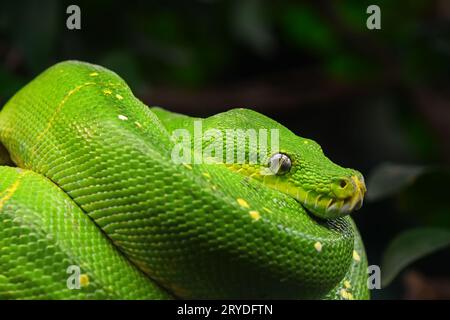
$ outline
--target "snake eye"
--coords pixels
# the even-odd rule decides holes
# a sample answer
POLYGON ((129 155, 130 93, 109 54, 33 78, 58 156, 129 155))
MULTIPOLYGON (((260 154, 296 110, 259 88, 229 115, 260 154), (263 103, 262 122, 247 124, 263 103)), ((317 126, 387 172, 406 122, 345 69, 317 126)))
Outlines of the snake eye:
POLYGON ((281 175, 285 174, 290 171, 292 163, 291 164, 291 160, 286 154, 278 153, 273 155, 272 155, 270 159, 268 164, 269 168, 273 173, 277 175, 281 175))

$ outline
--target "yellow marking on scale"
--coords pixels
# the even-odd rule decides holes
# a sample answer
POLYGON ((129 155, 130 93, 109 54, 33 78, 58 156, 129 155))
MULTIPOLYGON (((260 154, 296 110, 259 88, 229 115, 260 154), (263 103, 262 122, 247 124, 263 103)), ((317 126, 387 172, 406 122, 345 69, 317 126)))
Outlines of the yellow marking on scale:
POLYGON ((271 210, 265 207, 263 207, 263 211, 264 210, 269 213, 273 213, 271 210))
POLYGON ((238 198, 237 201, 240 206, 248 209, 249 208, 250 208, 248 204, 244 199, 240 198, 238 198))
POLYGON ((353 259, 358 262, 360 262, 361 259, 357 251, 355 249, 353 252, 353 259))
POLYGON ((188 165, 190 164, 183 163, 183 167, 184 166, 190 170, 192 170, 192 166, 188 165))
POLYGON ((303 143, 306 144, 310 143, 306 140, 305 139, 303 143))
POLYGON ((22 178, 22 176, 19 176, 17 180, 9 187, 5 190, 5 195, 1 198, 0 199, 0 211, 4 205, 13 195, 17 189, 20 184, 20 182, 22 178))
POLYGON ((346 289, 341 289, 340 292, 341 297, 348 300, 349 298, 349 294, 346 289))
POLYGON ((344 281, 344 285, 347 289, 351 288, 351 285, 349 281, 347 280, 344 281))
POLYGON ((123 98, 124 97, 119 94, 116 94, 116 98, 119 100, 122 100, 123 98))
POLYGON ((353 293, 348 292, 347 295, 348 299, 350 300, 354 300, 354 298, 352 294, 353 293))
POLYGON ((128 117, 124 115, 118 115, 118 117, 119 119, 124 121, 129 119, 128 118, 128 117))
POLYGON ((104 93, 108 95, 112 94, 112 91, 109 89, 104 89, 103 92, 104 93))
POLYGON ((47 125, 36 138, 32 150, 30 158, 33 158, 40 141, 47 133, 52 126, 57 116, 61 111, 64 105, 68 100, 71 96, 86 86, 95 85, 97 84, 93 82, 88 82, 81 85, 76 86, 75 88, 69 91, 55 109, 55 110, 48 122, 47 125))
POLYGON ((253 211, 255 210, 251 211, 250 210, 249 214, 251 218, 255 221, 258 221, 261 217, 259 212, 257 211, 253 211))
POLYGON ((202 175, 208 178, 211 178, 210 174, 206 172, 205 172, 203 173, 202 174, 202 175))
POLYGON ((93 72, 89 74, 92 78, 93 77, 98 76, 98 73, 97 72, 93 72))
POLYGON ((79 282, 82 287, 85 287, 89 285, 89 276, 86 274, 81 274, 79 277, 79 282))
POLYGON ((137 127, 142 128, 142 125, 138 122, 136 121, 135 123, 137 127))
POLYGON ((322 248, 322 246, 321 242, 317 241, 319 242, 317 242, 314 244, 314 248, 319 252, 321 252, 322 248))

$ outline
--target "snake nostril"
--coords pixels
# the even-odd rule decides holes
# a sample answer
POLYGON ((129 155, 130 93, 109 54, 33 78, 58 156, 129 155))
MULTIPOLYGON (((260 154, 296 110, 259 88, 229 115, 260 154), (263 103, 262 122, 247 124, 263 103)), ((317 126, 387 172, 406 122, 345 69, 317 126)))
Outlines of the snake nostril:
POLYGON ((347 185, 347 181, 345 180, 340 180, 340 183, 339 184, 341 188, 345 188, 347 185))

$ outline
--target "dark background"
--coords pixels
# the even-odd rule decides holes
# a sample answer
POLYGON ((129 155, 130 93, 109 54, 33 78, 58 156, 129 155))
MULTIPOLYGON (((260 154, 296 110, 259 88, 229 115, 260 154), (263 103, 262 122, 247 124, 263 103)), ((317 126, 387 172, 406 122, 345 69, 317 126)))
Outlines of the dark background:
MULTIPOLYGON (((257 0, 213 1, 29 1, 17 0, 0 3, 0 105, 4 104, 15 92, 39 73, 56 62, 68 59, 77 59, 99 64, 114 70, 126 80, 137 96, 149 105, 159 105, 170 110, 197 116, 207 116, 235 107, 248 107, 263 113, 284 124, 299 135, 316 140, 332 160, 342 165, 359 169, 368 179, 369 196, 364 207, 354 216, 364 239, 370 263, 381 265, 386 246, 401 232, 418 227, 450 229, 449 173, 450 153, 450 0, 388 1, 269 1, 257 0), (67 30, 66 25, 66 7, 75 3, 81 7, 81 30, 67 30), (367 30, 367 6, 375 3, 381 7, 381 30, 367 30)), ((450 298, 450 252, 444 248, 411 264, 387 288, 372 291, 373 298, 450 298)), ((423 239, 413 240, 410 248, 395 247, 396 251, 414 250, 414 243, 424 244, 423 239)), ((444 247, 441 241, 440 246, 431 246, 429 251, 444 247)))

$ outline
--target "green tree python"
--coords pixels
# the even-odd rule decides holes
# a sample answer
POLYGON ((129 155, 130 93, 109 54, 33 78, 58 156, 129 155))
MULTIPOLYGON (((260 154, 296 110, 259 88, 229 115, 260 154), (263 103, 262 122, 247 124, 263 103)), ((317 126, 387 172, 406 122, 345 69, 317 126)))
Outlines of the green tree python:
MULTIPOLYGON (((77 61, 67 61, 52 66, 33 80, 8 101, 0 113, 0 140, 3 145, 0 170, 0 299, 230 299, 250 298, 267 299, 368 299, 367 262, 361 237, 349 214, 360 207, 366 190, 363 177, 358 171, 338 166, 329 160, 315 141, 298 136, 274 120, 249 109, 235 109, 202 119, 169 112, 160 108, 149 108, 135 97, 125 81, 113 72, 102 67, 77 61), (195 163, 176 163, 172 157, 177 142, 172 133, 181 127, 191 132, 195 121, 202 123, 203 130, 214 128, 221 132, 238 128, 279 130, 279 151, 275 154, 249 143, 243 143, 246 158, 254 151, 266 157, 267 161, 237 163, 206 161, 195 163), (72 268, 78 268, 76 287, 69 287, 72 268)), ((223 142, 225 149, 235 145, 223 142)))

